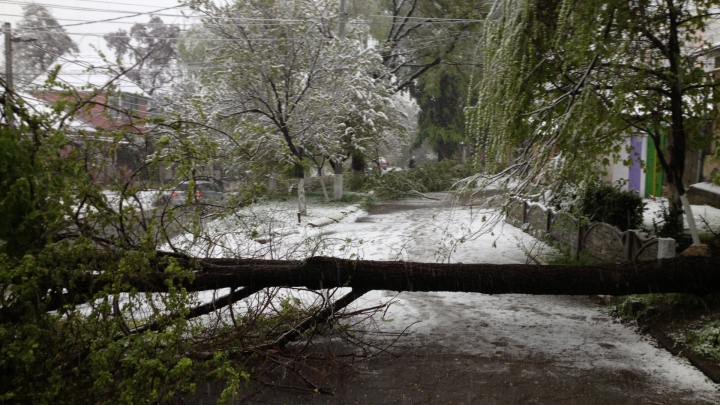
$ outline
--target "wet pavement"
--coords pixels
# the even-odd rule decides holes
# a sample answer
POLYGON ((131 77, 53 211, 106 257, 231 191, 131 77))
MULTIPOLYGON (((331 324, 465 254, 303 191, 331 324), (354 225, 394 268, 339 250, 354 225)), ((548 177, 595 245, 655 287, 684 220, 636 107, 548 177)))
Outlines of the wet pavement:
MULTIPOLYGON (((465 293, 400 293, 374 291, 363 296, 357 306, 370 306, 393 300, 389 310, 367 321, 356 335, 380 348, 392 343, 389 349, 356 364, 351 368, 336 365, 361 354, 336 342, 332 345, 317 341, 313 349, 345 359, 333 364, 320 364, 303 370, 305 376, 319 386, 332 391, 333 395, 250 384, 242 390, 243 402, 258 404, 720 404, 719 388, 685 360, 673 356, 630 326, 617 323, 593 297, 501 295, 495 296, 465 293)), ((432 243, 432 235, 421 232, 435 218, 441 218, 447 210, 456 209, 448 198, 438 195, 439 200, 423 199, 377 204, 368 215, 343 229, 330 227, 327 232, 340 233, 354 231, 361 238, 364 232, 389 232, 376 229, 380 225, 406 238, 408 255, 422 258, 433 254, 421 251, 424 244, 432 243)), ((199 404, 215 403, 217 393, 209 387, 188 403, 199 404)), ((288 376, 279 372, 272 383, 278 386, 288 385, 288 376)), ((464 261, 479 251, 494 252, 475 245, 464 254, 464 261)))

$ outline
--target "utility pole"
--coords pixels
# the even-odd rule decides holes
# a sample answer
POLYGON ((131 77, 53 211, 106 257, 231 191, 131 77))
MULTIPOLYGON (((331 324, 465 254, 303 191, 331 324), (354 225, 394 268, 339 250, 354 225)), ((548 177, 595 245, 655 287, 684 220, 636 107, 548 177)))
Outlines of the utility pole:
POLYGON ((4 25, 5 49, 5 71, 6 75, 5 79, 6 87, 5 91, 6 113, 6 120, 9 127, 14 126, 14 114, 12 110, 12 104, 10 100, 15 97, 11 94, 13 93, 13 67, 12 42, 32 42, 37 41, 37 37, 32 34, 23 38, 13 38, 12 36, 11 23, 5 21, 4 25))
POLYGON ((13 87, 12 54, 12 46, 11 23, 5 21, 4 27, 5 49, 5 71, 6 75, 5 77, 6 89, 5 93, 6 119, 8 126, 12 127, 14 123, 14 114, 12 110, 12 106, 10 100, 13 87))
MULTIPOLYGON (((333 164, 334 173, 333 194, 334 200, 339 200, 342 198, 343 188, 343 163, 341 159, 339 159, 333 164)), ((347 19, 346 4, 346 0, 340 0, 340 7, 339 14, 340 20, 338 30, 338 35, 341 40, 345 39, 345 35, 347 19)))
POLYGON ((347 20, 346 4, 346 0, 340 0, 340 10, 339 17, 340 15, 339 30, 339 38, 341 39, 345 39, 345 35, 347 20))

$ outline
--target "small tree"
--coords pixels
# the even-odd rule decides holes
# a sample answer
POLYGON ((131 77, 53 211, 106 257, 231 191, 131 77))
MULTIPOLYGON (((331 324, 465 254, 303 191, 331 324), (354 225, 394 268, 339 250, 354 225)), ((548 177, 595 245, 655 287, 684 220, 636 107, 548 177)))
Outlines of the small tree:
MULTIPOLYGON (((200 74, 195 76, 197 102, 214 123, 232 133, 236 144, 261 143, 279 159, 293 165, 298 183, 298 212, 305 213, 303 160, 312 156, 326 157, 338 163, 345 158, 347 150, 363 149, 370 142, 378 143, 385 131, 391 128, 400 128, 397 117, 401 116, 392 103, 392 85, 389 79, 378 79, 385 72, 379 56, 373 49, 365 47, 350 31, 347 39, 341 41, 335 37, 336 2, 327 0, 257 3, 239 2, 218 8, 211 2, 194 2, 195 9, 205 13, 204 32, 193 38, 208 67, 200 74), (237 20, 238 24, 226 24, 226 20, 237 20)), ((196 54, 187 44, 188 55, 196 54)))

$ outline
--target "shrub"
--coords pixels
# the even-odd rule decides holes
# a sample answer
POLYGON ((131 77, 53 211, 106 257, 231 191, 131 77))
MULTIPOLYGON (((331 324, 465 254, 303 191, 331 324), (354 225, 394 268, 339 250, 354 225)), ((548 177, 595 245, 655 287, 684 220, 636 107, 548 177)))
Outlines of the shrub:
POLYGON ((347 185, 351 190, 366 191, 373 190, 376 196, 382 200, 388 200, 405 198, 413 196, 417 192, 424 193, 428 192, 447 191, 460 179, 469 176, 473 173, 471 164, 460 164, 453 160, 445 160, 436 164, 427 162, 420 167, 402 171, 389 171, 382 173, 378 171, 374 171, 360 178, 351 178, 347 185))
POLYGON ((613 225, 624 231, 630 229, 636 229, 640 228, 643 222, 643 213, 645 205, 640 197, 634 194, 628 192, 622 191, 617 187, 607 183, 598 181, 590 183, 582 190, 579 197, 577 211, 582 215, 588 218, 592 221, 603 222, 613 225))

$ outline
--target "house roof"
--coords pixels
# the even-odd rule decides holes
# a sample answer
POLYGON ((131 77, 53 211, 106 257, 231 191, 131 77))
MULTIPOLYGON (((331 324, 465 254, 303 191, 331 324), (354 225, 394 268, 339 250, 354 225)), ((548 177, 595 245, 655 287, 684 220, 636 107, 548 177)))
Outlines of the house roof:
MULTIPOLYGON (((60 70, 55 80, 71 86, 77 89, 86 88, 90 86, 97 88, 103 87, 107 85, 112 81, 117 91, 124 93, 134 94, 149 98, 149 95, 144 91, 134 82, 123 76, 118 77, 117 74, 113 74, 110 65, 104 65, 92 64, 81 59, 67 59, 60 64, 60 70)), ((48 78, 48 72, 36 78, 33 82, 33 87, 37 87, 44 86, 48 78)))
POLYGON ((74 132, 84 131, 87 132, 96 132, 95 127, 91 124, 77 116, 63 121, 64 115, 63 113, 58 113, 49 106, 48 103, 28 93, 20 93, 17 95, 21 98, 28 110, 35 115, 43 117, 49 121, 52 128, 58 129, 62 121, 64 127, 68 128, 74 132))

